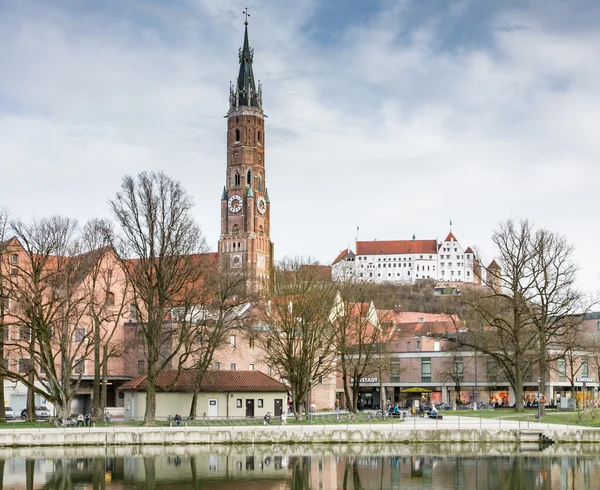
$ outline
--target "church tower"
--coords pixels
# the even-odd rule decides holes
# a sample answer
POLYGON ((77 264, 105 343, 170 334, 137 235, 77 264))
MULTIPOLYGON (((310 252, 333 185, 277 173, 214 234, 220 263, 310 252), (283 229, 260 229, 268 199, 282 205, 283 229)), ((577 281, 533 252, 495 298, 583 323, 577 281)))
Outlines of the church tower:
POLYGON ((254 294, 266 294, 270 288, 273 265, 273 244, 270 239, 270 203, 266 185, 265 160, 265 141, 264 114, 262 108, 262 88, 260 84, 256 85, 252 68, 253 60, 253 50, 249 47, 248 34, 248 22, 245 22, 245 33, 243 46, 239 51, 239 72, 236 84, 230 87, 230 106, 227 115, 227 157, 226 180, 221 199, 221 236, 219 242, 219 264, 226 270, 243 272, 246 276, 248 292, 254 294))

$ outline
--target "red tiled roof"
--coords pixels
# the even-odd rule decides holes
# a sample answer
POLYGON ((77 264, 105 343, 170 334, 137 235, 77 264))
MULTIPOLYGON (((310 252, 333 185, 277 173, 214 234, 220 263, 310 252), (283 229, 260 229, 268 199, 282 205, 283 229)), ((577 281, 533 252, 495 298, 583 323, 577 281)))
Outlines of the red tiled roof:
POLYGON ((332 263, 332 265, 334 265, 339 262, 347 256, 351 254, 352 253, 350 249, 348 248, 347 248, 340 253, 332 263))
POLYGON ((433 254, 437 253, 437 244, 436 240, 396 240, 392 241, 356 241, 356 255, 408 254, 422 253, 433 254))
POLYGON ((486 268, 494 270, 495 269, 500 269, 500 267, 496 261, 495 260, 491 260, 493 261, 488 265, 488 267, 486 268))
POLYGON ((458 241, 455 236, 454 236, 452 232, 449 232, 449 233, 445 240, 446 242, 451 241, 458 241))
POLYGON ((469 246, 465 251, 465 253, 473 253, 473 251, 471 247, 469 246))
MULTIPOLYGON (((208 371, 202 379, 200 392, 279 392, 287 391, 282 383, 259 371, 208 371)), ((181 370, 178 377, 176 370, 167 370, 159 373, 156 380, 157 390, 161 391, 184 392, 193 392, 198 372, 194 370, 181 370)), ((147 387, 147 375, 142 375, 121 385, 119 389, 124 390, 145 391, 147 387)))

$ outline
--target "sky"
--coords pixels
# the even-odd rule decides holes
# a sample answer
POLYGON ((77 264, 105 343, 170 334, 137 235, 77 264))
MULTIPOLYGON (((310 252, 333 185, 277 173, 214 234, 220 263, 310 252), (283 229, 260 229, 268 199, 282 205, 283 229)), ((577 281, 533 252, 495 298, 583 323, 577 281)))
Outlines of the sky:
POLYGON ((254 75, 263 85, 266 181, 271 202, 272 235, 277 260, 289 255, 309 256, 329 264, 343 248, 354 246, 358 226, 360 240, 421 239, 445 238, 452 218, 452 231, 463 246, 478 247, 486 261, 494 257, 491 235, 502 220, 527 218, 540 227, 564 234, 575 247, 574 259, 580 267, 579 286, 595 292, 600 284, 600 231, 598 182, 600 178, 600 3, 596 0, 506 0, 499 2, 472 0, 279 0, 105 0, 101 2, 78 0, 0 0, 0 204, 22 219, 59 214, 85 221, 110 215, 108 200, 115 196, 123 176, 157 169, 182 182, 195 201, 194 213, 214 251, 220 234, 220 197, 225 180, 228 91, 238 72, 238 49, 243 41, 243 7, 249 7, 249 39, 254 51, 254 75))

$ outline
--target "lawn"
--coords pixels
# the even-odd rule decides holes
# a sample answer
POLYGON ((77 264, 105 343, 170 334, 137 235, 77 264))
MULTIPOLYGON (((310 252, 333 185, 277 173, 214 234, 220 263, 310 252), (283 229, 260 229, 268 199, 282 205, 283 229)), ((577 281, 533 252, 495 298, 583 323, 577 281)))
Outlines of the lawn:
MULTIPOLYGON (((590 427, 600 427, 600 410, 587 410, 576 412, 569 412, 547 411, 546 415, 540 418, 539 422, 546 424, 557 424, 572 425, 590 427)), ((517 412, 510 410, 481 410, 473 411, 449 411, 443 412, 447 415, 456 415, 476 418, 508 420, 513 421, 522 421, 537 422, 536 416, 538 411, 528 410, 524 412, 517 412)))

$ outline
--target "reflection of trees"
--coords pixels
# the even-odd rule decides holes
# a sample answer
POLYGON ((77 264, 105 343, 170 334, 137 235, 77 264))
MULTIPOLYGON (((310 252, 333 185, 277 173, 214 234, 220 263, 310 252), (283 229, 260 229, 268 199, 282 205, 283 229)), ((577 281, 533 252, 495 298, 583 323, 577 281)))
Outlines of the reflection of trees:
MULTIPOLYGON (((346 490, 348 489, 348 481, 351 471, 352 475, 352 490, 359 490, 363 488, 362 485, 357 459, 352 457, 353 458, 346 458, 345 461, 343 484, 343 489, 346 490)), ((383 479, 383 474, 381 478, 383 479)))
POLYGON ((304 456, 300 457, 289 457, 289 465, 292 471, 292 477, 290 489, 293 490, 306 490, 311 488, 310 481, 310 464, 311 458, 308 456, 304 456))
POLYGON ((151 457, 144 457, 145 483, 147 489, 152 490, 155 488, 156 476, 156 457, 149 456, 151 457))

